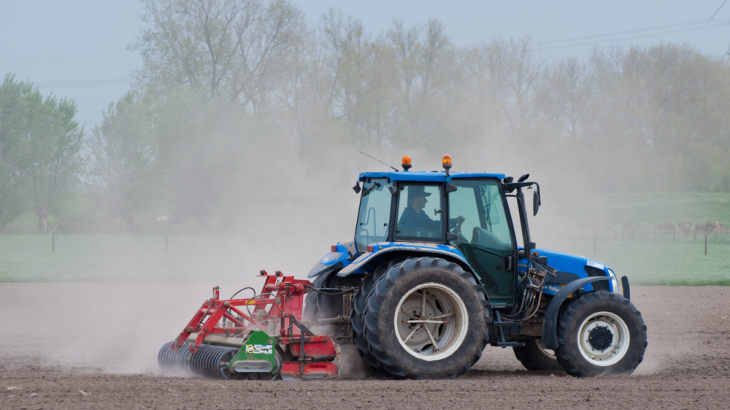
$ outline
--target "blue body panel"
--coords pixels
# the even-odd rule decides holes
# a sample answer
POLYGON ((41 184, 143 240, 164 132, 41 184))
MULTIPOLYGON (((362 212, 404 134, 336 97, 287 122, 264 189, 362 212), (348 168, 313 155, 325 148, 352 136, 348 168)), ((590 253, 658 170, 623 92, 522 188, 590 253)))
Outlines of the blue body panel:
POLYGON ((325 273, 336 269, 340 269, 351 264, 350 258, 350 254, 348 250, 348 246, 339 243, 336 245, 336 252, 329 252, 311 269, 307 277, 310 278, 315 278, 320 276, 325 273))
MULTIPOLYGON (((603 270, 606 276, 612 276, 612 271, 605 265, 599 262, 594 261, 583 256, 575 255, 565 253, 541 248, 534 249, 539 252, 541 256, 547 257, 547 264, 561 272, 571 273, 581 278, 589 277, 584 266, 591 266, 599 270, 603 270)), ((552 284, 548 283, 543 289, 543 293, 553 295, 557 293, 563 287, 559 284, 552 284)), ((520 259, 518 263, 518 271, 522 272, 526 270, 527 259, 520 259)), ((611 291, 615 292, 614 285, 609 280, 609 287, 611 291)), ((589 290, 593 290, 592 286, 587 284, 587 288, 590 286, 589 290)))
POLYGON ((388 178, 392 181, 432 182, 447 182, 453 179, 482 178, 492 178, 501 180, 505 178, 505 174, 491 173, 469 173, 453 172, 447 177, 445 171, 437 172, 427 172, 419 171, 407 172, 364 172, 360 174, 359 179, 361 182, 366 178, 388 178))

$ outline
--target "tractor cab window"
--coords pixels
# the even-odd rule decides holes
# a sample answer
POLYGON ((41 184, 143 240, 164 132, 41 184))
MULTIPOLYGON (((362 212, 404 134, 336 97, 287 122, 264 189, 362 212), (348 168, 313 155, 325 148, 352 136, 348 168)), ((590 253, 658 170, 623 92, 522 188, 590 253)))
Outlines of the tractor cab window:
POLYGON ((365 252, 368 245, 372 243, 382 242, 387 239, 388 227, 390 216, 392 194, 388 188, 392 184, 387 182, 385 178, 369 179, 364 183, 361 193, 361 200, 355 236, 355 241, 359 252, 365 252))
POLYGON ((415 241, 442 241, 444 237, 442 218, 442 187, 434 185, 412 184, 400 184, 398 192, 397 222, 395 236, 396 240, 415 241))
POLYGON ((449 194, 449 217, 463 216, 463 221, 450 231, 459 237, 450 243, 459 248, 482 281, 492 303, 498 305, 511 305, 513 296, 514 270, 506 270, 508 256, 514 257, 514 248, 510 228, 505 211, 502 197, 497 181, 481 180, 455 180, 450 183, 458 189, 449 194))

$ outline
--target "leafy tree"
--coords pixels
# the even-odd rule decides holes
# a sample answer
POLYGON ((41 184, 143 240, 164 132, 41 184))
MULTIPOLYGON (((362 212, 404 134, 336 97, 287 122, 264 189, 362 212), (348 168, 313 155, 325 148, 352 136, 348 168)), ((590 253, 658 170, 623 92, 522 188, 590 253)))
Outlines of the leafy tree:
POLYGON ((138 41, 131 47, 140 52, 144 61, 144 68, 135 74, 140 85, 169 91, 179 85, 186 85, 211 97, 221 97, 230 101, 239 102, 255 111, 268 100, 283 67, 280 61, 286 60, 286 55, 304 34, 305 27, 302 13, 285 0, 143 0, 144 10, 141 17, 145 26, 138 41))
POLYGON ((27 126, 30 145, 30 173, 32 184, 34 204, 38 221, 38 230, 47 233, 47 223, 49 212, 58 212, 58 200, 59 194, 73 187, 78 181, 78 176, 82 171, 83 159, 80 154, 84 133, 83 127, 73 120, 77 109, 74 100, 63 99, 59 100, 52 96, 43 99, 38 91, 29 96, 29 102, 31 106, 27 126))
POLYGON ((94 128, 90 142, 91 161, 88 172, 93 190, 100 206, 106 216, 113 218, 122 218, 130 230, 134 230, 134 219, 140 213, 149 209, 156 197, 156 189, 161 178, 153 167, 156 149, 152 135, 152 109, 148 101, 135 92, 129 92, 122 98, 109 106, 103 117, 101 124, 94 128))
POLYGON ((7 198, 3 213, 7 213, 4 224, 16 217, 24 207, 22 192, 26 193, 33 201, 38 220, 38 230, 47 233, 47 222, 49 213, 57 211, 57 202, 59 194, 71 188, 77 179, 82 167, 82 159, 80 152, 82 146, 83 130, 73 119, 76 113, 76 105, 73 100, 59 99, 51 95, 44 98, 37 88, 33 88, 31 84, 16 83, 13 76, 7 75, 1 91, 2 98, 0 138, 3 142, 3 159, 5 194, 7 198))
POLYGON ((28 172, 30 165, 27 159, 29 147, 22 125, 27 114, 26 97, 33 92, 32 85, 21 82, 17 82, 13 74, 7 74, 0 88, 0 230, 24 211, 27 204, 27 200, 30 193, 27 184, 29 177, 28 172))

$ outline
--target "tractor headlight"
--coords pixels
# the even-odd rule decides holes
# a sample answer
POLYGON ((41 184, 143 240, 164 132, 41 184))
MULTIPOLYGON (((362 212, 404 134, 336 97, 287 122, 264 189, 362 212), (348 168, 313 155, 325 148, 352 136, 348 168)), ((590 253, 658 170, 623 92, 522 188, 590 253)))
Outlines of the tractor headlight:
POLYGON ((608 270, 608 274, 611 279, 610 280, 612 289, 612 292, 618 293, 619 291, 617 278, 615 274, 611 269, 606 269, 608 270))

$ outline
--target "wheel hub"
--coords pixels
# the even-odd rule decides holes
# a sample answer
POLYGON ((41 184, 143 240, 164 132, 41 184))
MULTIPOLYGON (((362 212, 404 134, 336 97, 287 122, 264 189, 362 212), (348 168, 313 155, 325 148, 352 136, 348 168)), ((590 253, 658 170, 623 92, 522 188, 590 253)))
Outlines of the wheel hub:
POLYGON ((613 341, 613 333, 605 326, 597 326, 589 332, 589 342, 592 347, 597 350, 604 351, 609 347, 610 347, 613 341))
POLYGON ((456 351, 465 337, 468 326, 468 314, 461 298, 451 289, 441 284, 433 283, 427 283, 415 287, 405 294, 400 301, 394 318, 396 334, 401 345, 408 353, 423 360, 430 361, 439 360, 449 356, 456 351))
POLYGON ((630 341, 630 336, 628 327, 626 323, 617 313, 603 311, 594 313, 587 317, 580 326, 577 337, 578 346, 581 354, 589 363, 598 366, 609 366, 621 360, 627 354, 630 341))

